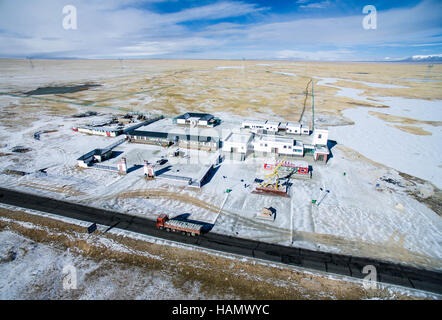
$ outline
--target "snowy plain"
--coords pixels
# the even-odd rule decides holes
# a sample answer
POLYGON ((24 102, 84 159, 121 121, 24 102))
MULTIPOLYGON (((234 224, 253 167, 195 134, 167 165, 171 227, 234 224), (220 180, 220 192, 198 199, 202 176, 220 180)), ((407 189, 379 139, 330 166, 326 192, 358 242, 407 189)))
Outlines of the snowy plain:
MULTIPOLYGON (((74 119, 71 115, 57 116, 41 114, 38 120, 18 131, 0 127, 0 152, 10 154, 14 146, 22 145, 31 148, 30 152, 0 158, 1 167, 28 172, 24 177, 0 173, 0 183, 4 186, 133 214, 146 216, 153 219, 159 214, 165 212, 172 216, 189 213, 189 218, 215 224, 212 231, 276 243, 350 254, 372 256, 442 269, 442 223, 440 217, 423 203, 410 196, 405 188, 390 184, 380 178, 390 178, 407 185, 396 170, 402 171, 429 181, 440 187, 442 183, 440 170, 441 134, 439 127, 424 126, 432 136, 417 136, 399 130, 368 114, 372 108, 361 108, 345 110, 343 115, 355 121, 355 125, 330 127, 330 138, 339 144, 332 149, 333 156, 326 166, 314 163, 312 181, 293 180, 289 199, 255 195, 250 193, 255 177, 263 178, 265 174, 262 170, 263 163, 270 160, 263 158, 250 158, 243 162, 224 161, 209 182, 200 190, 192 190, 178 183, 165 180, 145 181, 142 169, 136 170, 124 176, 112 172, 93 169, 79 170, 75 159, 92 149, 105 147, 115 141, 111 138, 85 135, 71 131, 72 126, 82 124, 85 119, 74 119), (257 220, 256 215, 262 208, 271 206, 277 210, 275 222, 257 220), (387 166, 381 167, 353 156, 340 146, 351 148, 370 159, 387 166), (321 197, 321 188, 331 191, 319 207, 311 206, 311 200, 321 197), (50 129, 58 131, 42 134, 40 141, 33 138, 34 132, 50 129), (136 195, 120 196, 127 191, 138 191, 136 195), (226 197, 225 189, 233 189, 226 197), (212 205, 214 210, 209 210, 207 204, 212 205)), ((377 101, 390 107, 383 112, 426 120, 440 120, 441 101, 411 100, 400 98, 375 97, 377 101)), ((336 86, 337 78, 321 78, 316 87, 326 85, 340 89, 338 94, 363 102, 372 102, 361 90, 336 86)), ((241 118, 227 113, 214 113, 232 128, 239 125, 241 118)), ((1 107, 21 103, 18 97, 0 96, 1 107)), ((17 77, 11 83, 31 88, 32 79, 17 77)), ((366 83, 370 87, 382 87, 382 84, 366 83)), ((296 76, 290 72, 283 72, 282 76, 296 76)), ((432 189, 427 184, 417 188, 432 189)), ((97 120, 110 114, 96 116, 97 120)), ((142 103, 150 104, 149 98, 142 103)))

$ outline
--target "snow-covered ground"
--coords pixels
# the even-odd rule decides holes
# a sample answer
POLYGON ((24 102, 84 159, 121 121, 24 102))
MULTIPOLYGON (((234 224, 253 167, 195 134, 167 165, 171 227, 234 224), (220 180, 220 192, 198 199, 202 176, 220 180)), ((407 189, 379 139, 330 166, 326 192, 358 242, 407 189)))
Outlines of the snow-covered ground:
MULTIPOLYGON (((201 291, 199 283, 189 283, 182 286, 174 285, 174 276, 159 270, 147 268, 131 267, 110 263, 105 260, 99 261, 87 258, 70 251, 65 251, 53 246, 32 241, 11 231, 2 231, 0 235, 0 256, 2 260, 0 264, 0 299, 83 299, 87 300, 96 299, 206 299, 234 298, 229 295, 223 294, 208 296, 207 292, 201 291), (65 279, 69 275, 73 275, 72 289, 64 287, 65 279)), ((102 247, 123 252, 129 249, 103 238, 102 247)), ((155 259, 161 259, 160 255, 151 257, 155 259)))
MULTIPOLYGON (((357 151, 370 159, 409 174, 429 181, 435 184, 438 188, 442 188, 442 132, 440 127, 426 124, 417 125, 432 134, 430 135, 417 135, 405 132, 393 127, 384 121, 369 114, 369 110, 391 115, 426 121, 442 121, 442 100, 431 101, 419 99, 407 99, 399 97, 376 97, 376 102, 389 107, 384 109, 362 107, 344 110, 343 115, 355 122, 355 125, 334 127, 330 129, 330 138, 357 151)), ((366 103, 373 102, 363 95, 363 90, 340 87, 332 84, 340 79, 332 78, 319 80, 318 85, 327 85, 341 90, 336 94, 366 103)))
MULTIPOLYGON (((225 161, 218 167, 210 181, 199 190, 186 188, 182 183, 160 179, 146 181, 142 169, 133 171, 124 176, 117 173, 95 169, 80 169, 76 167, 76 158, 93 149, 105 147, 118 139, 86 135, 71 131, 72 126, 81 124, 86 120, 74 118, 70 115, 60 116, 38 113, 39 119, 18 130, 4 127, 0 128, 0 152, 9 155, 0 157, 0 167, 30 173, 23 176, 0 174, 0 182, 3 186, 50 195, 54 197, 152 218, 163 212, 173 216, 189 213, 189 219, 215 223, 213 231, 271 242, 344 253, 366 255, 438 268, 442 268, 442 223, 440 217, 423 203, 409 195, 409 184, 394 169, 428 180, 438 186, 442 185, 440 156, 441 152, 441 133, 439 127, 423 126, 432 136, 416 136, 393 127, 367 113, 371 108, 357 108, 344 111, 344 115, 355 121, 355 125, 330 128, 330 138, 339 144, 332 149, 333 156, 326 166, 313 163, 313 180, 292 180, 289 199, 251 194, 254 179, 265 177, 261 169, 267 158, 249 158, 245 162, 225 161), (264 207, 272 207, 277 210, 275 222, 256 220, 256 215, 264 207), (391 168, 380 167, 356 156, 344 146, 353 149, 370 159, 391 168), (319 206, 312 206, 312 200, 321 198, 321 188, 330 191, 319 206), (12 148, 19 145, 31 148, 27 153, 13 153, 12 148), (42 134, 40 140, 34 140, 33 133, 43 130, 58 130, 42 134), (388 183, 389 179, 400 182, 396 184, 388 183), (226 189, 232 189, 232 193, 226 194, 226 189), (38 172, 47 167, 46 173, 38 172)), ((441 120, 440 101, 411 100, 376 97, 377 101, 390 107, 382 112, 424 120, 441 120)), ((119 148, 138 161, 157 160, 156 147, 139 145, 123 145, 119 148)), ((342 88, 332 84, 339 79, 323 78, 317 86, 328 85, 340 89, 338 94, 363 102, 372 102, 360 89, 342 88)), ((238 125, 241 119, 227 112, 217 114, 225 123, 227 129, 238 125)), ((0 96, 1 108, 20 103, 18 97, 0 96)), ((416 186, 419 191, 432 194, 431 186, 424 184, 416 186)), ((192 170, 196 172, 201 163, 197 162, 192 170)), ((383 85, 370 83, 371 88, 383 85)), ((99 119, 109 116, 105 114, 94 118, 99 119)))
MULTIPOLYGON (((2 275, 0 279, 0 299, 240 299, 249 293, 243 289, 245 284, 251 286, 255 283, 265 283, 266 289, 284 288, 292 294, 307 298, 318 297, 338 298, 335 287, 345 285, 344 293, 354 297, 354 291, 366 298, 375 299, 379 297, 393 299, 399 295, 419 298, 438 299, 437 295, 420 291, 378 283, 380 291, 361 292, 361 281, 353 278, 322 273, 223 253, 141 235, 122 230, 113 229, 104 235, 105 226, 98 226, 98 231, 94 234, 90 235, 68 226, 78 226, 86 229, 89 223, 26 209, 28 221, 12 220, 2 215, 0 223, 12 222, 24 233, 36 231, 65 239, 63 243, 69 247, 66 251, 57 241, 34 241, 9 228, 0 231, 0 271, 2 275), (241 277, 227 287, 215 285, 210 277, 201 277, 199 272, 209 273, 216 277, 220 275, 220 271, 227 275, 224 281, 231 277, 230 272, 235 272, 235 268, 241 270, 241 277), (272 268, 289 275, 289 277, 269 277, 261 274, 263 268, 272 268), (42 217, 52 219, 63 230, 50 229, 40 222, 42 217), (188 265, 193 263, 195 259, 199 259, 196 273, 189 277, 188 265), (147 250, 132 246, 126 239, 140 240, 147 250), (93 248, 98 248, 95 254, 102 255, 104 252, 115 259, 94 259, 93 248), (125 254, 138 259, 142 263, 128 263, 123 258, 125 254), (216 257, 217 265, 203 257, 207 253, 216 257), (175 249, 181 249, 177 257, 174 253, 175 249), (81 246, 71 246, 75 243, 81 243, 81 246), (167 245, 167 249, 161 249, 163 245, 167 245), (191 255, 192 259, 182 259, 191 255), (65 282, 70 277, 70 283, 65 282)), ((15 207, 0 204, 0 210, 5 209, 15 211, 15 207)), ((288 297, 283 291, 275 294, 277 298, 288 297)))

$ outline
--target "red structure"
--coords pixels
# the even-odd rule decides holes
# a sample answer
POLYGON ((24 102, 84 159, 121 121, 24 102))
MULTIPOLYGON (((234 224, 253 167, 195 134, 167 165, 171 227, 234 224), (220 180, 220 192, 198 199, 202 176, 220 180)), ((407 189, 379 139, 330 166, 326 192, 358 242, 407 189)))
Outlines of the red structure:
MULTIPOLYGON (((309 173, 309 167, 308 163, 304 162, 300 162, 294 163, 287 161, 283 161, 282 165, 280 166, 283 168, 291 168, 296 169, 295 174, 301 174, 308 175, 309 173)), ((281 162, 276 162, 275 164, 271 164, 265 163, 264 165, 264 169, 267 170, 274 170, 274 168, 281 162)))

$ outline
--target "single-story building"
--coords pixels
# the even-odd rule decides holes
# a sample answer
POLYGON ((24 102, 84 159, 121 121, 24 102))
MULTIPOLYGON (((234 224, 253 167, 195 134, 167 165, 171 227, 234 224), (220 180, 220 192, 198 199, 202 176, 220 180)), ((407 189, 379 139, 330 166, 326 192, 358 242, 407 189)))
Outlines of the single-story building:
POLYGON ((159 145, 165 147, 165 146, 169 146, 174 143, 173 142, 169 137, 168 133, 164 132, 149 131, 135 130, 134 130, 127 133, 126 132, 126 136, 129 142, 138 143, 143 143, 148 144, 159 145))
POLYGON ((245 129, 249 129, 251 131, 257 133, 255 132, 261 131, 265 129, 265 123, 268 121, 264 120, 244 120, 242 123, 241 128, 245 129))
POLYGON ((272 132, 278 132, 280 124, 280 122, 274 121, 270 121, 268 119, 264 125, 264 130, 272 132))
POLYGON ((186 148, 203 149, 210 151, 219 149, 220 145, 220 139, 216 137, 194 135, 178 133, 172 133, 151 131, 133 130, 126 135, 129 142, 139 143, 143 143, 159 145, 164 146, 169 146, 173 144, 186 148))
POLYGON ((71 128, 74 130, 73 131, 85 133, 89 134, 106 136, 113 137, 117 136, 123 133, 123 128, 115 127, 116 128, 110 127, 100 127, 85 126, 81 127, 77 127, 71 128))
POLYGON ((242 123, 241 128, 243 129, 247 129, 252 132, 256 133, 263 132, 275 133, 279 131, 281 128, 281 123, 277 121, 263 120, 244 120, 242 123))
POLYGON ((86 168, 87 167, 92 163, 95 162, 101 162, 105 160, 109 159, 112 153, 112 148, 107 148, 105 149, 95 149, 83 155, 77 159, 77 162, 78 166, 86 168))
POLYGON ((251 142, 253 138, 253 135, 249 133, 236 133, 230 132, 229 134, 223 141, 222 151, 224 152, 235 153, 241 153, 246 154, 251 142))
POLYGON ((293 134, 301 134, 301 125, 298 121, 298 123, 294 122, 288 122, 286 126, 286 133, 293 134))
POLYGON ((99 122, 94 124, 71 128, 75 131, 89 134, 106 136, 113 137, 126 133, 128 131, 134 130, 142 126, 144 126, 164 118, 161 115, 156 117, 150 118, 147 120, 139 121, 135 121, 134 118, 121 118, 130 121, 126 125, 119 123, 117 123, 113 120, 107 120, 99 122))
POLYGON ((219 121, 219 119, 215 119, 213 115, 205 113, 186 112, 188 113, 178 116, 174 118, 174 123, 181 125, 189 125, 193 127, 198 126, 214 127, 219 121))
POLYGON ((290 156, 303 156, 303 151, 302 143, 298 143, 294 139, 285 137, 263 135, 256 139, 253 143, 254 151, 258 153, 262 153, 266 154, 268 153, 272 153, 290 156))

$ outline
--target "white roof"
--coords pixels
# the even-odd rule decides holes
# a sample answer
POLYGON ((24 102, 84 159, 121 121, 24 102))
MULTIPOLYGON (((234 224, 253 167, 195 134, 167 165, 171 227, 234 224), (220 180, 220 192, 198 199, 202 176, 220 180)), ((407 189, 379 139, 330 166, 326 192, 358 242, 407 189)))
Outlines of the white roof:
POLYGON ((264 125, 266 122, 266 120, 245 120, 241 123, 244 124, 251 124, 264 125))
POLYGON ((273 142, 271 141, 282 142, 287 143, 294 144, 295 140, 292 138, 285 137, 272 135, 262 135, 264 136, 260 136, 259 141, 268 141, 273 142))
POLYGON ((274 121, 268 121, 267 120, 266 125, 276 126, 279 126, 280 122, 274 121))
POLYGON ((301 125, 299 122, 288 122, 287 125, 287 127, 294 127, 298 128, 302 126, 301 125))
POLYGON ((315 153, 328 154, 330 153, 329 149, 326 147, 316 147, 315 149, 315 153))
POLYGON ((252 136, 251 134, 243 133, 232 133, 227 137, 225 141, 232 142, 242 143, 246 143, 250 140, 252 136))

